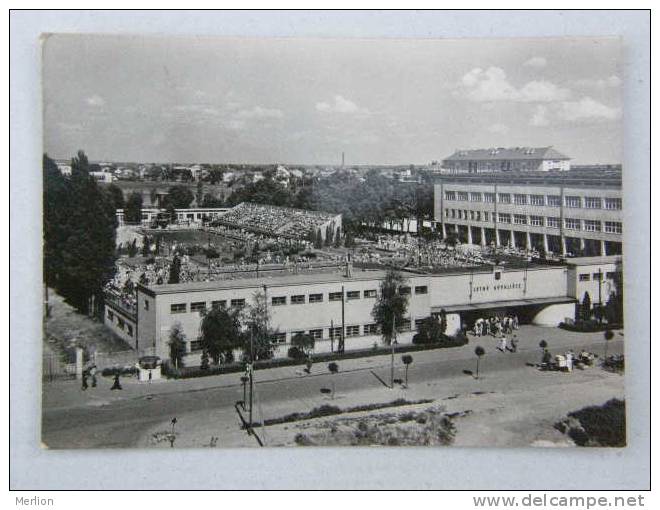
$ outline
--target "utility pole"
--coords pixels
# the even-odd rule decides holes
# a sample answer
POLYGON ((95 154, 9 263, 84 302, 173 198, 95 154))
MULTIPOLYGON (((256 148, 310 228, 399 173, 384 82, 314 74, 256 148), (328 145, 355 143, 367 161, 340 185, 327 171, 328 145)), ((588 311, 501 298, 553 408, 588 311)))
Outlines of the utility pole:
POLYGON ((254 359, 253 336, 253 332, 251 329, 250 340, 250 355, 249 376, 249 382, 250 386, 249 393, 249 432, 252 433, 253 401, 253 386, 254 382, 253 379, 254 359))
POLYGON ((394 357, 395 351, 394 347, 396 335, 396 317, 394 313, 393 315, 392 337, 391 340, 391 389, 395 388, 394 387, 394 357))
POLYGON ((339 353, 343 353, 345 344, 344 342, 345 338, 345 296, 344 286, 342 284, 342 326, 339 345, 338 350, 339 353))
POLYGON ((602 268, 599 267, 598 276, 598 286, 599 304, 599 308, 598 315, 599 323, 602 324, 602 313, 603 309, 602 304, 602 268))

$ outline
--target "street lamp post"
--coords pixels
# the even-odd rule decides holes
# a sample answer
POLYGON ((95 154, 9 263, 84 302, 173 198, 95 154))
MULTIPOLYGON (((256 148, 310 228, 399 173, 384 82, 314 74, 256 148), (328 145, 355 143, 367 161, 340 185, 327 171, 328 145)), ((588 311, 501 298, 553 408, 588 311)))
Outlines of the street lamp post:
POLYGON ((396 336, 396 317, 397 316, 393 315, 392 337, 391 340, 391 389, 395 388, 394 387, 394 354, 395 352, 394 347, 396 336))
POLYGON ((251 330, 250 339, 250 364, 248 365, 249 373, 249 381, 250 385, 249 398, 249 427, 250 433, 252 428, 253 406, 253 387, 254 383, 253 378, 254 354, 253 343, 253 333, 251 330))

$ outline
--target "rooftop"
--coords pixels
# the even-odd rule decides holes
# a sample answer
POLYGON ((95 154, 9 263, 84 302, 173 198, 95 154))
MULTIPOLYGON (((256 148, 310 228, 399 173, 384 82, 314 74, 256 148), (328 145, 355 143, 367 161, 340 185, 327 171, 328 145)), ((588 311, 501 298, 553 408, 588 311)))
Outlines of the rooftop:
POLYGON ((609 187, 622 188, 622 171, 615 169, 611 170, 590 170, 576 171, 520 172, 441 175, 435 177, 436 182, 447 182, 477 184, 493 184, 532 185, 557 185, 570 186, 609 187))
MULTIPOLYGON (((198 292, 219 290, 261 288, 265 285, 269 287, 276 287, 335 283, 340 284, 361 281, 384 279, 387 272, 385 269, 366 269, 354 268, 350 278, 345 276, 343 271, 330 272, 310 272, 272 276, 262 275, 258 277, 247 277, 206 282, 190 282, 175 284, 152 285, 148 287, 138 284, 138 288, 143 292, 152 296, 164 294, 175 294, 187 292, 198 292)), ((493 266, 489 265, 472 267, 460 267, 448 268, 430 273, 421 272, 403 271, 404 278, 419 278, 438 277, 482 272, 487 273, 493 271, 493 266)), ((564 264, 538 264, 530 263, 523 266, 504 265, 499 267, 504 271, 527 269, 549 269, 564 264)))
POLYGON ((622 257, 619 255, 610 255, 608 256, 577 257, 570 258, 566 260, 566 264, 580 266, 618 263, 622 263, 622 257))
POLYGON ((562 154, 551 146, 546 147, 530 147, 494 148, 466 150, 458 150, 443 161, 484 160, 570 160, 570 158, 562 154))

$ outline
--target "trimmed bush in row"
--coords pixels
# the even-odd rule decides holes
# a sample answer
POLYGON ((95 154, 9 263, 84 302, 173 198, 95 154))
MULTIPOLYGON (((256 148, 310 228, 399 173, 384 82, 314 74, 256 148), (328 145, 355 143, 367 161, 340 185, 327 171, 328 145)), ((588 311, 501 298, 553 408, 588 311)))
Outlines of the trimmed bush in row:
POLYGON ((600 323, 596 320, 590 320, 586 321, 579 321, 572 324, 562 322, 559 324, 559 328, 569 331, 578 332, 598 332, 615 329, 619 329, 623 326, 621 324, 605 323, 600 323))
MULTIPOLYGON (((245 365, 241 363, 235 363, 213 366, 207 368, 195 367, 183 367, 176 370, 169 362, 163 362, 162 373, 165 377, 176 379, 185 379, 240 372, 245 371, 245 365)), ((350 351, 342 353, 324 353, 311 355, 314 363, 367 357, 390 354, 392 350, 390 346, 378 346, 374 348, 350 351)), ((467 337, 458 335, 458 337, 446 337, 452 340, 445 343, 439 343, 416 345, 394 345, 395 353, 413 352, 460 346, 467 344, 467 337)), ((264 369, 300 365, 304 363, 306 358, 279 358, 269 360, 255 361, 255 369, 264 369)))

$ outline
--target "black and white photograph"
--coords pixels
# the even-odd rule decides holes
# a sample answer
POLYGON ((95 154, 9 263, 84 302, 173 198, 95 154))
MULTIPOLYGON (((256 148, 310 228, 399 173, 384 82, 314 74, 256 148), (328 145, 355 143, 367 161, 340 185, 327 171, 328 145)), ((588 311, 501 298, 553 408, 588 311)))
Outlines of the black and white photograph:
MULTIPOLYGON (((603 491, 649 489, 651 334, 650 199, 650 12, 630 10, 163 10, 11 11, 10 95, 9 272, 10 490, 20 490, 14 506, 70 506, 64 495, 25 491, 382 490, 448 490, 458 496, 451 508, 648 506, 636 491, 623 503, 603 491), (606 499, 558 500, 596 490, 606 499), (460 491, 509 491, 508 498, 460 491)), ((103 506, 205 505, 204 494, 149 500, 149 494, 118 495, 103 500, 103 506)), ((354 506, 400 507, 417 501, 393 498, 354 500, 354 506)))
POLYGON ((42 445, 50 449, 365 446, 614 447, 626 446, 623 229, 621 47, 619 38, 412 40, 262 39, 51 34, 43 38, 44 324, 42 379, 42 445))

